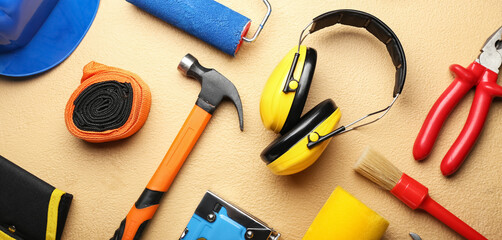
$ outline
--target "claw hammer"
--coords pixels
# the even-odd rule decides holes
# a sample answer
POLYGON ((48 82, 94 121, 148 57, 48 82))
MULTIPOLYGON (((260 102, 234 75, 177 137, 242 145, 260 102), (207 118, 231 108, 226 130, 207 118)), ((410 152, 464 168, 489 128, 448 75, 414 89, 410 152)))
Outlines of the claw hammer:
POLYGON ((152 218, 159 206, 160 201, 163 195, 169 188, 184 162, 207 125, 215 110, 224 98, 230 99, 236 107, 239 119, 240 129, 243 130, 243 113, 241 100, 238 92, 234 84, 217 71, 213 69, 209 69, 201 66, 196 58, 188 53, 181 61, 178 66, 178 70, 184 75, 197 80, 201 83, 202 87, 195 105, 189 115, 161 163, 152 177, 145 189, 120 225, 111 240, 138 240, 140 237, 148 221, 152 218))

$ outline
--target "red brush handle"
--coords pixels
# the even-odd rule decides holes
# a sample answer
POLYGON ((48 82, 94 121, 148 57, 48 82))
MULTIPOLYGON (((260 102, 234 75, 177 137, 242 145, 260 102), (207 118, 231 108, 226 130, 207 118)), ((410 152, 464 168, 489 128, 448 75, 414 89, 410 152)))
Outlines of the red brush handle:
POLYGON ((401 178, 394 188, 390 192, 399 199, 413 209, 423 209, 461 235, 470 240, 486 240, 486 238, 439 204, 432 199, 428 194, 428 188, 418 182, 404 173, 401 178))
POLYGON ((450 70, 455 73, 456 77, 454 80, 438 99, 432 107, 425 120, 414 144, 413 151, 414 158, 417 160, 424 160, 430 153, 440 131, 446 119, 454 108, 462 98, 472 87, 476 85, 476 76, 473 72, 473 68, 477 68, 477 65, 482 66, 476 63, 472 63, 467 70, 460 65, 454 65, 450 66, 450 70))
POLYGON ((435 201, 429 196, 427 196, 422 203, 419 208, 424 210, 439 220, 464 237, 470 240, 476 240, 487 239, 453 214, 439 204, 435 201))

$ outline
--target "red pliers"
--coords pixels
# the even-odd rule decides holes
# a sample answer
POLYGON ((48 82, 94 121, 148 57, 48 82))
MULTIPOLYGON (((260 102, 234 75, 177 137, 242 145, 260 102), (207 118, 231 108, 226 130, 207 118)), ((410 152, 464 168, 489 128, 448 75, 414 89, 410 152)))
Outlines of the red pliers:
POLYGON ((443 159, 441 165, 441 171, 443 175, 447 176, 454 173, 460 166, 472 148, 482 129, 485 121, 493 98, 502 96, 502 87, 497 84, 499 69, 502 63, 502 27, 489 37, 484 45, 478 58, 466 68, 455 64, 450 66, 450 70, 455 74, 456 78, 434 104, 427 116, 414 144, 413 155, 416 160, 422 160, 429 155, 444 122, 452 110, 466 93, 476 85, 476 90, 474 98, 466 123, 458 137, 443 159))

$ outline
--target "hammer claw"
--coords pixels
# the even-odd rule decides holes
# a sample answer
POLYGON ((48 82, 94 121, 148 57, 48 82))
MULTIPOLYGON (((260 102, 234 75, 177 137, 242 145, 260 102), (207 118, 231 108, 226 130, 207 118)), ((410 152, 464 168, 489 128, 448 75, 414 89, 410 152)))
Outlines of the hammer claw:
POLYGON ((237 91, 235 92, 238 94, 234 95, 228 96, 232 101, 234 105, 235 106, 238 113, 239 120, 240 130, 243 131, 243 109, 240 97, 237 91))
POLYGON ((178 66, 178 70, 184 75, 198 80, 202 86, 196 104, 197 105, 212 115, 216 108, 221 102, 223 98, 227 98, 231 100, 236 108, 238 113, 240 129, 243 130, 243 110, 240 97, 235 85, 219 72, 214 69, 209 69, 202 66, 195 57, 188 53, 181 61, 178 66))
POLYGON ((224 97, 231 100, 237 109, 241 132, 243 129, 243 112, 241 100, 238 92, 235 86, 226 78, 214 69, 209 69, 205 68, 199 64, 196 58, 188 53, 181 61, 178 68, 184 75, 198 80, 202 86, 199 96, 194 107, 182 127, 165 156, 162 162, 153 176, 145 189, 117 230, 112 238, 114 240, 126 240, 139 239, 143 231, 143 229, 158 209, 160 201, 164 193, 168 190, 183 164, 211 118, 214 111, 224 97))

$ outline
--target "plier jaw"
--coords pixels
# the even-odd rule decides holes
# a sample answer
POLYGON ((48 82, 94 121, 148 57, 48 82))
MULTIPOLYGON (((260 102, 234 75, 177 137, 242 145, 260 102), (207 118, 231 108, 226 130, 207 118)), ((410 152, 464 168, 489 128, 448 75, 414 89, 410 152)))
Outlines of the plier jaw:
POLYGON ((409 234, 413 240, 422 240, 420 236, 418 234, 411 232, 409 234))
POLYGON ((491 35, 487 40, 481 50, 481 53, 475 61, 492 71, 498 74, 499 73, 499 69, 502 64, 502 27, 501 27, 491 35))

